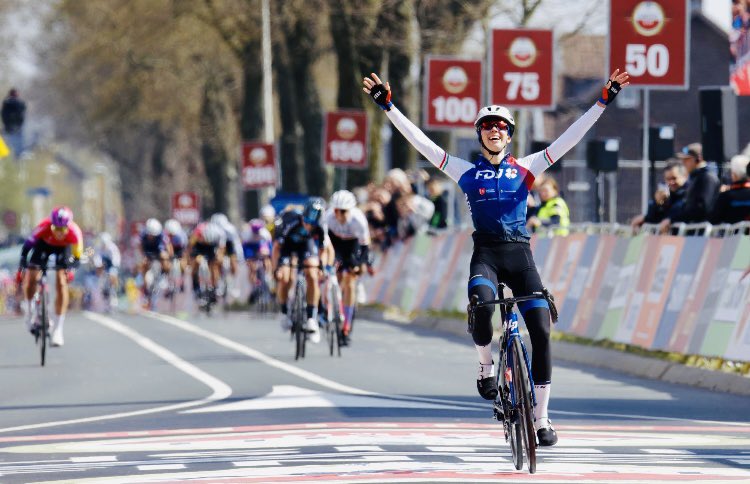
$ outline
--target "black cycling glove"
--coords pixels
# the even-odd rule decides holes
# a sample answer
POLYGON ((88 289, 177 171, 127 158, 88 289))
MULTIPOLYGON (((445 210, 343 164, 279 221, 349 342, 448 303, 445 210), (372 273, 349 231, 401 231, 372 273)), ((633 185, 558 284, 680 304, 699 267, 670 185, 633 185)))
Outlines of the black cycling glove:
POLYGON ((599 100, 602 104, 606 105, 610 104, 621 90, 621 86, 618 82, 613 80, 609 80, 605 85, 602 90, 602 95, 599 100))
POLYGON ((389 111, 393 105, 391 101, 391 91, 386 89, 383 84, 376 84, 370 91, 370 95, 377 104, 385 111, 389 111))

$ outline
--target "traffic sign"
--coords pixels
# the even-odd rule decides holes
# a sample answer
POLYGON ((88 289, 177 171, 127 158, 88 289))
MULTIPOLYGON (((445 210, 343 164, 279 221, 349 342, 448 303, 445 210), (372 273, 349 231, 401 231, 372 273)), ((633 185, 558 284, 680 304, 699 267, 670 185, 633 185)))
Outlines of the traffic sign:
POLYGON ((199 195, 194 192, 174 192, 172 196, 172 217, 184 225, 197 225, 200 220, 200 212, 199 195))
POLYGON ((660 89, 687 89, 689 85, 690 10, 687 0, 610 0, 609 61, 607 76, 617 68, 627 71, 630 76, 630 82, 633 87, 660 89))
POLYGON ((363 169, 368 167, 368 123, 365 111, 343 110, 326 113, 323 153, 324 163, 347 168, 363 169))
POLYGON ((246 142, 242 142, 242 184, 245 189, 254 189, 266 187, 275 187, 277 184, 277 177, 274 145, 258 142, 246 142))
POLYGON ((490 99, 492 104, 499 104, 509 107, 533 107, 554 108, 554 84, 554 44, 552 30, 511 29, 507 30, 492 30, 490 78, 490 99))
POLYGON ((482 102, 482 74, 483 68, 482 61, 445 57, 428 56, 426 60, 425 93, 424 101, 425 125, 427 129, 473 128, 473 123, 482 102))

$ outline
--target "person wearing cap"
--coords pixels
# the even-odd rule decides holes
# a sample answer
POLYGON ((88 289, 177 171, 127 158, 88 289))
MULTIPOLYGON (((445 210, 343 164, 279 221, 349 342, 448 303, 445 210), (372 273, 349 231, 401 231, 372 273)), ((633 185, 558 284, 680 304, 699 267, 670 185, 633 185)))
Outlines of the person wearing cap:
POLYGON ((747 170, 750 165, 750 157, 743 155, 736 155, 731 159, 730 166, 730 174, 732 182, 727 190, 719 194, 710 219, 711 224, 717 224, 728 223, 732 224, 744 221, 750 221, 750 181, 747 175, 747 170))
POLYGON ((665 234, 669 229, 670 225, 674 223, 698 223, 708 221, 719 192, 720 182, 717 176, 710 171, 707 164, 702 155, 702 145, 698 143, 693 143, 686 146, 679 152, 675 156, 681 160, 689 176, 683 209, 673 217, 665 218, 661 223, 661 231, 665 234))
MULTIPOLYGON (((547 148, 519 159, 512 156, 509 147, 515 128, 515 121, 510 111, 505 106, 491 105, 480 108, 473 125, 482 151, 474 160, 465 160, 452 156, 433 142, 393 105, 389 83, 384 84, 376 74, 363 78, 363 89, 385 112, 390 121, 423 156, 460 186, 466 197, 475 230, 473 236, 474 246, 468 284, 469 299, 475 296, 481 301, 496 300, 499 280, 506 283, 516 296, 527 295, 537 292, 546 292, 533 259, 530 247, 530 235, 526 226, 527 197, 536 177, 576 145, 599 118, 621 89, 628 85, 628 74, 617 69, 608 79, 597 102, 547 148)), ((548 408, 552 369, 550 345, 550 301, 546 297, 519 304, 532 344, 532 375, 537 404, 534 411, 535 425, 539 446, 551 446, 557 442, 557 436, 548 417, 548 408)), ((494 401, 498 394, 491 346, 493 305, 478 307, 473 318, 472 335, 479 358, 479 375, 476 382, 480 397, 494 401)))

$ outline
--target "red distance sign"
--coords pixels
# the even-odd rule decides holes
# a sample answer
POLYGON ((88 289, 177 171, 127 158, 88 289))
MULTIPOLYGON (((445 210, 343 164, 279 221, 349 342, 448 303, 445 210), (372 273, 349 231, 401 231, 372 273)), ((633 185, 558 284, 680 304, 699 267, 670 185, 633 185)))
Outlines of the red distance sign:
POLYGON ((687 89, 689 85, 689 11, 688 0, 610 0, 609 57, 609 67, 607 76, 617 68, 626 70, 630 76, 630 82, 633 86, 640 87, 671 89, 687 89))
POLYGON ((553 108, 554 44, 552 30, 511 29, 513 30, 493 30, 492 35, 490 98, 492 104, 499 104, 510 107, 538 107, 553 108))
POLYGON ((474 121, 482 100, 482 61, 468 60, 462 60, 457 58, 437 57, 428 57, 426 61, 425 94, 424 102, 425 124, 426 129, 472 128, 474 121))
POLYGON ((199 197, 197 193, 193 192, 174 192, 172 196, 172 217, 184 225, 197 225, 200 220, 200 212, 199 197))
POLYGON ((323 156, 325 163, 348 168, 362 169, 367 168, 368 164, 367 142, 368 138, 368 126, 366 113, 362 111, 337 111, 326 113, 326 118, 324 138, 323 156))
POLYGON ((242 184, 245 189, 254 189, 266 187, 275 187, 277 183, 277 178, 274 145, 257 142, 242 142, 242 168, 241 172, 242 184))

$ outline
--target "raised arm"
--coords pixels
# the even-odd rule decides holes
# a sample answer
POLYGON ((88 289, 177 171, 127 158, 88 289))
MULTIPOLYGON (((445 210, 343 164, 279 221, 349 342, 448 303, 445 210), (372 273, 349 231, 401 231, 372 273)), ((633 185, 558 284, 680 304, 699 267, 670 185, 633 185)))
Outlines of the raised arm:
POLYGON ((363 81, 363 89, 384 111, 393 124, 402 134, 427 160, 454 180, 458 181, 462 174, 471 167, 471 164, 464 160, 451 156, 427 137, 423 132, 394 106, 391 100, 391 90, 388 81, 384 84, 374 72, 370 77, 365 77, 363 81))
POLYGON ((612 74, 602 90, 602 95, 595 104, 543 151, 532 154, 518 161, 525 165, 536 176, 557 161, 578 143, 599 118, 608 104, 612 102, 621 89, 629 85, 627 72, 620 73, 618 68, 612 74))

